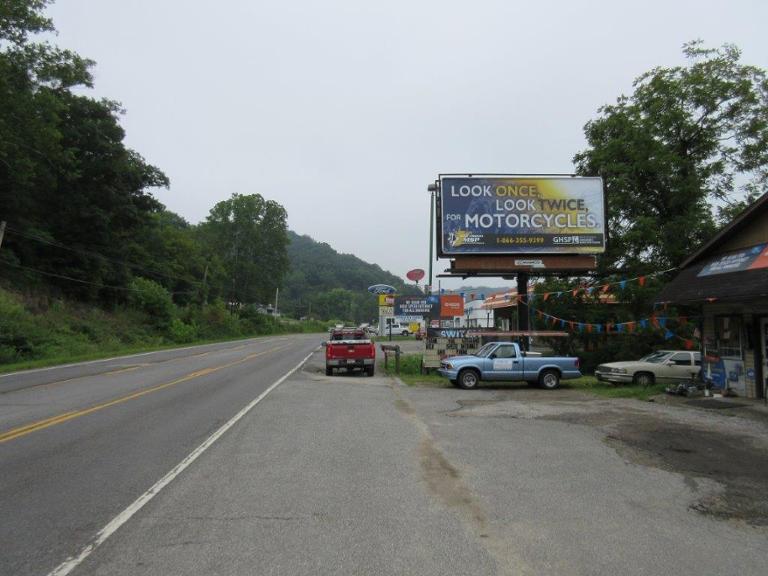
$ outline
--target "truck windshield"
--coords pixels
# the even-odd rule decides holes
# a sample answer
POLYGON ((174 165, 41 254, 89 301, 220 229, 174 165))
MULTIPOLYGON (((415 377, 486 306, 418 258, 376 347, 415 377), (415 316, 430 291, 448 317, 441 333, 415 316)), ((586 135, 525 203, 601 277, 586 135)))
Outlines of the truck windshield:
POLYGON ((495 347, 495 343, 488 343, 479 349, 474 355, 480 357, 487 357, 495 347))

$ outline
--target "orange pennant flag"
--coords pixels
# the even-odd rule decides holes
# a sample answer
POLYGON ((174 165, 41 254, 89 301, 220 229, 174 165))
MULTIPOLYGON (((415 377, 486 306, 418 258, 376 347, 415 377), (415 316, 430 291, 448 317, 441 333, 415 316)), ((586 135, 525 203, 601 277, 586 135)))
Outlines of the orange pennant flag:
POLYGON ((645 276, 639 276, 638 279, 639 286, 644 286, 646 278, 645 276))
POLYGON ((604 284, 606 285, 602 286, 601 290, 603 293, 608 292, 608 291, 610 288, 610 284, 604 284))
POLYGON ((543 297, 543 301, 547 301, 550 295, 550 293, 546 292, 548 293, 544 293, 543 297))

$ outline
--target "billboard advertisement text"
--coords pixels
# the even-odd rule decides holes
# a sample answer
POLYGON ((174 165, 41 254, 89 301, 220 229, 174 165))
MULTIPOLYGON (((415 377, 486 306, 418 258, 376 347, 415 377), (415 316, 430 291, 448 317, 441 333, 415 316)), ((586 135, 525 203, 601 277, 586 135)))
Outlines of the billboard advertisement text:
POLYGON ((440 215, 442 235, 438 242, 443 255, 476 254, 532 254, 536 253, 587 254, 602 253, 605 248, 605 215, 602 178, 593 177, 532 177, 526 176, 474 177, 440 176, 440 215))

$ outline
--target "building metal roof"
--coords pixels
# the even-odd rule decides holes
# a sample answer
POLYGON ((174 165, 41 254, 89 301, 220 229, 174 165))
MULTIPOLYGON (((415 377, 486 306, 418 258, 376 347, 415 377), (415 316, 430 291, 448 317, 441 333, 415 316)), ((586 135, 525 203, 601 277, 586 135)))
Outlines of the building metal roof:
MULTIPOLYGON (((658 303, 699 304, 710 302, 736 302, 758 298, 768 297, 768 267, 761 265, 731 271, 711 272, 712 267, 729 256, 738 257, 751 249, 747 248, 718 254, 717 249, 739 232, 741 228, 768 209, 768 192, 759 198, 710 240, 685 260, 680 267, 681 271, 660 293, 656 299, 658 303)), ((766 249, 764 245, 756 245, 753 249, 766 249)))

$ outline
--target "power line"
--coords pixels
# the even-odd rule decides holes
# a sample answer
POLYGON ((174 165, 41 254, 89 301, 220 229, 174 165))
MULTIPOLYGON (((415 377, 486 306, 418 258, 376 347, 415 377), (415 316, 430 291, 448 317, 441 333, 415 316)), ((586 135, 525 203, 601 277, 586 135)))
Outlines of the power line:
MULTIPOLYGON (((0 263, 16 268, 42 275, 66 280, 83 284, 95 286, 101 288, 146 293, 147 290, 125 286, 117 286, 88 281, 60 274, 49 272, 34 268, 6 261, 0 261, 0 263)), ((190 291, 179 291, 169 292, 172 294, 192 294, 197 293, 197 289, 190 291)))
POLYGON ((8 225, 7 230, 12 234, 36 241, 41 243, 79 254, 96 256, 104 260, 123 265, 128 267, 172 280, 176 280, 196 285, 201 287, 205 285, 198 281, 167 274, 162 272, 106 256, 97 252, 89 250, 69 247, 63 243, 20 231, 8 225))

